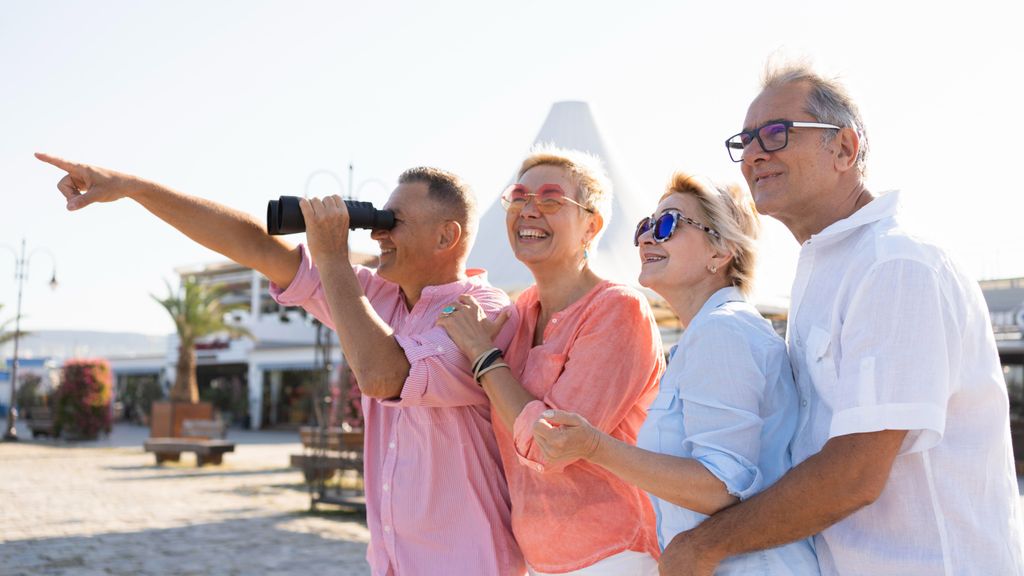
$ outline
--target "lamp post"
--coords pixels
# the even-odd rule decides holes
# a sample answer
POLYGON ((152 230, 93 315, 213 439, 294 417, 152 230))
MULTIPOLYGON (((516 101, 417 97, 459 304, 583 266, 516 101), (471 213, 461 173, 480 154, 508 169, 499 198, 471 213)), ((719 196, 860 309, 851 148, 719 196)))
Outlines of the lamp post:
POLYGON ((304 197, 308 198, 310 186, 315 177, 322 175, 330 176, 336 183, 340 192, 344 195, 345 187, 340 177, 333 171, 325 169, 320 169, 312 172, 307 178, 304 190, 304 197))
POLYGON ((11 379, 11 386, 7 417, 6 431, 3 436, 3 441, 17 441, 15 401, 16 397, 17 377, 19 362, 19 351, 20 327, 23 284, 28 272, 28 267, 32 257, 38 252, 42 251, 49 256, 53 264, 53 269, 49 285, 53 290, 57 287, 55 259, 50 251, 43 248, 37 248, 26 257, 26 241, 22 238, 20 255, 15 251, 15 279, 17 286, 17 304, 15 320, 14 345, 11 379))

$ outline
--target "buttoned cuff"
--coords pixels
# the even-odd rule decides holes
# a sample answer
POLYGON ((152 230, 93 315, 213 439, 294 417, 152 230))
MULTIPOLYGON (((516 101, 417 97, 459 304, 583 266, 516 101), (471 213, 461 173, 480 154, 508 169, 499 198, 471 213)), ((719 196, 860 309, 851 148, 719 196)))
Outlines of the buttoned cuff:
POLYGON ((713 452, 701 456, 696 459, 712 474, 724 484, 729 494, 741 500, 745 500, 763 489, 764 480, 760 470, 756 465, 737 455, 726 454, 721 452, 713 452))
POLYGON ((934 447, 942 438, 945 427, 945 411, 939 407, 931 404, 915 403, 899 403, 856 407, 838 412, 833 416, 829 434, 830 438, 857 433, 867 433, 885 430, 906 430, 912 432, 899 451, 900 455, 924 451, 934 447))

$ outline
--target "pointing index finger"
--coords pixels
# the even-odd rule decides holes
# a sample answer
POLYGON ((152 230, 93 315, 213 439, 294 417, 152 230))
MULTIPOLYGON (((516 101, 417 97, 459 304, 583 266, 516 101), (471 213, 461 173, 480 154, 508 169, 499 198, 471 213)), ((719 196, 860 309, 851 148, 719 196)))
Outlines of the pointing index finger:
POLYGON ((33 155, 39 160, 50 164, 63 170, 69 173, 78 168, 79 168, 79 164, 54 156, 44 153, 38 153, 38 152, 33 155))

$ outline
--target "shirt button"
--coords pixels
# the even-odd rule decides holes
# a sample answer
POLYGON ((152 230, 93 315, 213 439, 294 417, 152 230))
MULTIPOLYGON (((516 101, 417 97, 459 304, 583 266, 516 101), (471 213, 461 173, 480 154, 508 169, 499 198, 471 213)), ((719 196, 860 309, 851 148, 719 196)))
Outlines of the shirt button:
POLYGON ((544 470, 544 466, 540 464, 536 464, 536 470, 540 472, 544 470))
POLYGON ((384 484, 383 487, 382 487, 385 492, 389 490, 389 486, 388 484, 384 484))
POLYGON ((383 529, 384 531, 389 533, 391 530, 391 529, 390 525, 385 525, 383 529))
POLYGON ((552 321, 551 322, 554 324, 554 323, 558 323, 558 318, 554 318, 550 320, 552 321))
POLYGON ((439 346, 436 349, 437 352, 443 352, 443 347, 439 346))
POLYGON ((805 399, 801 401, 801 406, 807 407, 806 406, 808 405, 808 401, 805 399))
POLYGON ((393 441, 388 444, 389 449, 394 449, 396 445, 393 441))

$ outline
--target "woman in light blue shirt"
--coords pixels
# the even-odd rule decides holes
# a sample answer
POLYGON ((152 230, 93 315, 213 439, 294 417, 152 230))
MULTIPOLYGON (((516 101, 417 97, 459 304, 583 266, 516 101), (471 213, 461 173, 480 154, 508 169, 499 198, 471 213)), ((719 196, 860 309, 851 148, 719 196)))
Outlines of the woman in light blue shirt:
MULTIPOLYGON (((672 179, 654 214, 639 223, 635 239, 643 266, 639 282, 662 296, 677 313, 685 332, 673 350, 657 396, 640 433, 637 446, 628 445, 597 430, 576 414, 550 410, 534 426, 535 438, 549 461, 586 459, 649 492, 656 513, 659 542, 663 549, 676 534, 693 528, 710 515, 770 486, 791 467, 789 445, 797 425, 799 402, 784 342, 745 297, 752 285, 759 222, 750 196, 738 188, 721 188, 679 172, 672 179)), ((779 547, 729 558, 720 564, 715 574, 819 574, 819 568, 810 538, 779 547)))

